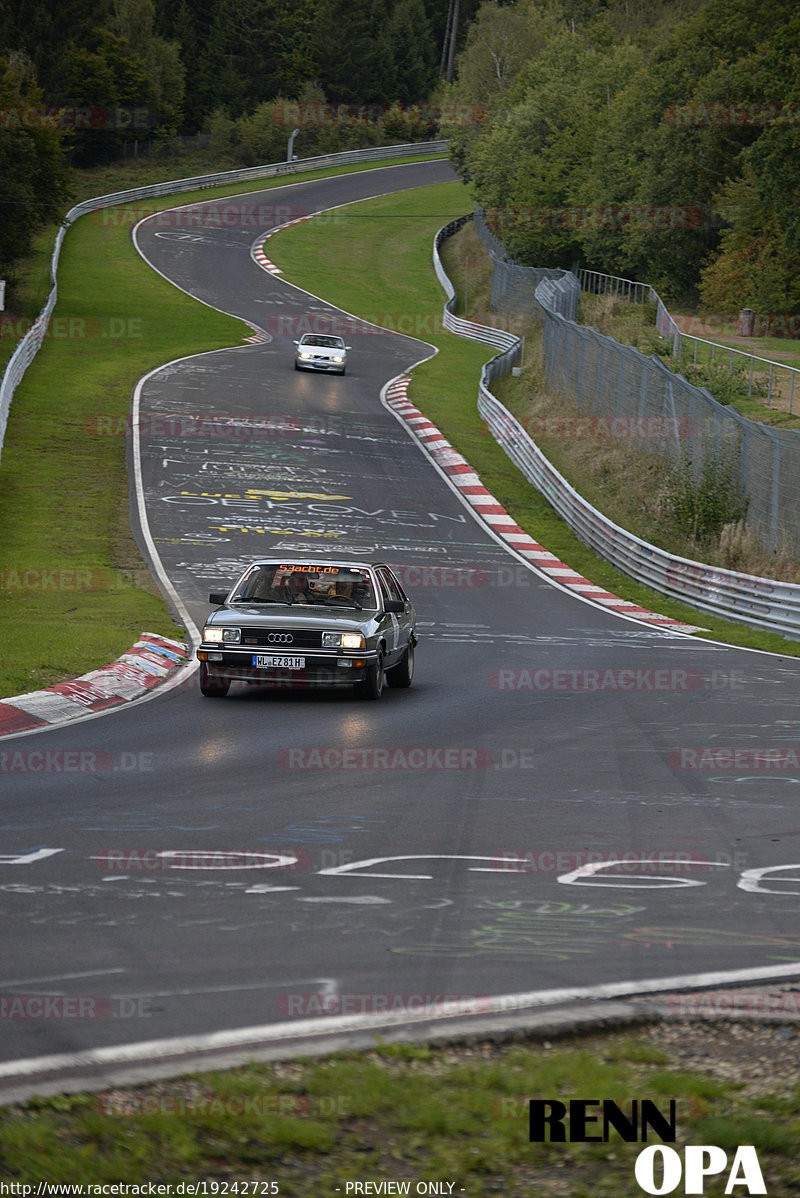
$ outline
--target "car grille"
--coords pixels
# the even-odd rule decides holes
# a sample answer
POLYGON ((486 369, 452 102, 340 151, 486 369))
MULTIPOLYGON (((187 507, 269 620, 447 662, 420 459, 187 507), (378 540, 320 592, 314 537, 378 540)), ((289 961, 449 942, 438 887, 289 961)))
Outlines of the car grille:
POLYGON ((322 632, 318 630, 292 629, 242 629, 241 644, 262 647, 273 648, 279 651, 294 648, 320 648, 322 643, 322 632))

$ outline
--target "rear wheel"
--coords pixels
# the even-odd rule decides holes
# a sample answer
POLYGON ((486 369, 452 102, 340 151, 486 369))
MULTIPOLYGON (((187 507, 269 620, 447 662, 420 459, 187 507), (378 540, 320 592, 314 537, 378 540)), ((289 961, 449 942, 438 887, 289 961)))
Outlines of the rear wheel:
POLYGON ((200 669, 200 690, 204 697, 226 697, 230 686, 230 680, 222 676, 213 674, 204 663, 200 669))
POLYGON ((355 684, 354 690, 357 698, 375 700, 380 699, 383 689, 385 677, 382 655, 379 651, 376 662, 368 668, 367 674, 363 681, 355 684))
POLYGON ((414 646, 410 643, 405 653, 398 664, 386 672, 386 680, 389 686, 395 688, 408 688, 411 684, 414 671, 414 646))

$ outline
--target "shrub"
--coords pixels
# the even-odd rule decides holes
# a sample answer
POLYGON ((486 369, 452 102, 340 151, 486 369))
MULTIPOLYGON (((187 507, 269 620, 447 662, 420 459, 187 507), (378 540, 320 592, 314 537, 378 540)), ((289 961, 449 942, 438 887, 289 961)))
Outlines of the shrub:
POLYGON ((716 457, 711 446, 707 445, 703 449, 702 461, 698 470, 690 454, 686 453, 681 462, 668 473, 662 509, 666 517, 697 545, 708 546, 719 538, 725 525, 745 520, 749 500, 742 492, 740 480, 740 450, 723 449, 716 457))

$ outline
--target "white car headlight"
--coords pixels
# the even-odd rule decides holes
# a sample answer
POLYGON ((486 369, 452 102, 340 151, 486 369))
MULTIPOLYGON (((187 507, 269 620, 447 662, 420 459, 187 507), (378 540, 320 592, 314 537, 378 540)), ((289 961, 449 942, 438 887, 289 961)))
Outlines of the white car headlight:
POLYGON ((367 646, 363 634, 349 633, 323 632, 322 637, 322 647, 328 647, 354 649, 363 649, 367 646))
POLYGON ((310 360, 311 358, 311 354, 307 352, 301 352, 299 355, 301 359, 306 360, 310 360))
POLYGON ((341 637, 342 647, 348 649, 363 649, 367 646, 363 634, 350 633, 343 633, 341 637))
POLYGON ((344 359, 343 355, 334 355, 332 360, 337 363, 340 363, 344 361, 344 359))
POLYGON ((241 629, 235 628, 205 627, 203 631, 203 640, 208 643, 239 643, 241 639, 241 629))

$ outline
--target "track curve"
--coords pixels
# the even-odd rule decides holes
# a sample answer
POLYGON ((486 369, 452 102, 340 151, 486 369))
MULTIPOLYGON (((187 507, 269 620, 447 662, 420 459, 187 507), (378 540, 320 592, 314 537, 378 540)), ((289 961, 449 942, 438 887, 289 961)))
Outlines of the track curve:
POLYGON ((550 586, 503 547, 466 507, 380 400, 381 387, 433 351, 412 338, 356 332, 346 377, 295 374, 290 343, 298 321, 346 317, 258 267, 249 254, 256 235, 288 216, 453 178, 446 162, 430 162, 358 173, 242 197, 237 220, 140 224, 136 245, 155 269, 198 298, 266 330, 269 340, 168 364, 140 384, 141 492, 150 543, 191 619, 204 619, 207 593, 232 579, 242 562, 274 548, 307 552, 310 545, 387 558, 407 580, 421 620, 415 686, 365 706, 344 697, 235 690, 222 702, 203 700, 192 681, 129 712, 2 743, 4 794, 0 890, 5 931, 3 1002, 50 1000, 50 1015, 8 1019, 0 1055, 6 1076, 63 1069, 77 1055, 158 1041, 148 1055, 186 1059, 213 1039, 301 1041, 320 1014, 366 1026, 394 1011, 401 1024, 447 995, 468 1016, 556 1001, 750 977, 800 973, 795 753, 798 662, 697 641, 614 617, 550 586), (274 870, 276 852, 295 859, 290 869, 274 870), (214 433, 197 435, 200 416, 214 433))

